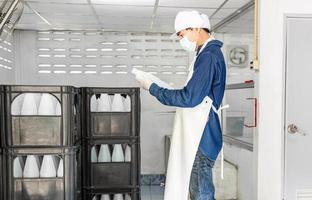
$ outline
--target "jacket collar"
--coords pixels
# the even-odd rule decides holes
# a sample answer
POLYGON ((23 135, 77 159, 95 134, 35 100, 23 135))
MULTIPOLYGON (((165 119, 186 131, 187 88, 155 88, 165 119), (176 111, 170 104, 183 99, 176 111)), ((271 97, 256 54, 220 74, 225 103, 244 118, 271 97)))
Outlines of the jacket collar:
POLYGON ((220 41, 215 39, 209 40, 209 38, 206 42, 206 45, 204 44, 197 55, 197 56, 202 53, 205 52, 209 51, 210 48, 214 46, 215 47, 219 47, 220 49, 223 45, 223 42, 220 41))

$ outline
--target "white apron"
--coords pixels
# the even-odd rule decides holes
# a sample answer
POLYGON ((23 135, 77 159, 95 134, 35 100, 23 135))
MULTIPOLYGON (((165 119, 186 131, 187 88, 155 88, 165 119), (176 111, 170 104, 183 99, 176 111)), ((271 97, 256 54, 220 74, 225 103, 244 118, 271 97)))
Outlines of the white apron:
MULTIPOLYGON (((175 118, 173 132, 171 141, 167 172, 165 189, 165 193, 164 200, 187 200, 188 198, 190 178, 193 165, 195 158, 204 129, 207 123, 210 111, 213 107, 212 103, 213 101, 207 96, 200 104, 195 107, 191 108, 177 108, 175 118)), ((189 81, 193 74, 193 70, 196 56, 192 64, 191 64, 188 77, 187 82, 189 81)), ((207 44, 211 40, 207 40, 201 49, 202 51, 207 44)), ((212 109, 216 112, 215 108, 212 109)))

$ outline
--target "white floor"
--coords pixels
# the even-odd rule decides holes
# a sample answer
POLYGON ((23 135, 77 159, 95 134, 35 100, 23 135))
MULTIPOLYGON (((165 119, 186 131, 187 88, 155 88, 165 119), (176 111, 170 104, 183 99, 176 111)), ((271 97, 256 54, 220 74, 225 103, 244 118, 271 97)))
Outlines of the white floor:
POLYGON ((164 191, 164 187, 156 186, 141 186, 141 200, 163 200, 164 191))

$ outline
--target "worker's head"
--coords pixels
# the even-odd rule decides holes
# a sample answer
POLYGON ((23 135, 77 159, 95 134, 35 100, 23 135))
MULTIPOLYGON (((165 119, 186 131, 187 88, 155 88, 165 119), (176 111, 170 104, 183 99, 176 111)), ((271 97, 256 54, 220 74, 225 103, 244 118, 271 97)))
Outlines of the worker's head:
POLYGON ((181 46, 186 50, 191 51, 195 51, 198 46, 202 45, 203 41, 207 39, 209 37, 210 33, 210 23, 207 15, 203 14, 198 13, 200 12, 194 11, 182 11, 177 14, 175 21, 175 29, 176 33, 175 34, 179 37, 181 46))

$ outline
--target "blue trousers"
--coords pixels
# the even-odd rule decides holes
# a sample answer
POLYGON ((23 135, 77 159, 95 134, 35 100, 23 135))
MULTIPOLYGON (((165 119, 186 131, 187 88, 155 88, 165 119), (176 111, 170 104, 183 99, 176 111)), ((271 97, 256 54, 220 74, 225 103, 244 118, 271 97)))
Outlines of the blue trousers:
POLYGON ((193 166, 191 176, 189 189, 190 195, 191 200, 214 200, 215 189, 214 186, 213 182, 212 169, 214 165, 214 161, 208 158, 199 150, 198 150, 193 166))

